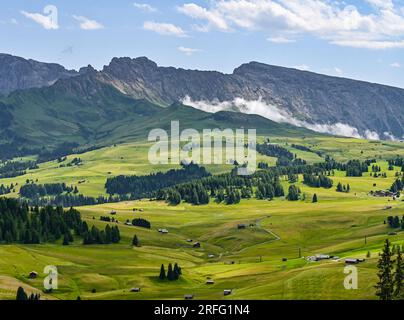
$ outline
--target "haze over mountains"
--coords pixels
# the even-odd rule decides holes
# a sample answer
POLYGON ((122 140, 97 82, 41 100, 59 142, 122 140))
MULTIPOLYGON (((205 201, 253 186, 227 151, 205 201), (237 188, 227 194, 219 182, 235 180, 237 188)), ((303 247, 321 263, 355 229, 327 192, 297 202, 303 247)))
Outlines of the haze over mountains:
MULTIPOLYGON (((401 139, 404 134, 404 90, 397 88, 341 78, 332 77, 254 62, 242 65, 231 74, 225 74, 213 71, 199 71, 162 67, 144 57, 134 59, 126 58, 114 58, 109 65, 98 71, 89 66, 78 71, 70 71, 59 65, 38 62, 8 55, 0 55, 0 93, 5 95, 0 101, 0 144, 16 141, 32 144, 43 144, 54 145, 63 141, 76 141, 79 145, 119 140, 161 123, 159 116, 166 107, 165 115, 180 119, 192 115, 187 123, 192 126, 192 118, 196 117, 201 125, 203 119, 215 119, 204 112, 215 112, 225 110, 259 115, 275 121, 308 128, 312 130, 340 135, 378 139, 401 139), (166 108, 179 102, 202 110, 195 114, 196 110, 189 108, 166 108)), ((245 121, 253 125, 251 118, 258 122, 256 127, 290 131, 290 126, 280 126, 271 121, 264 122, 258 117, 238 115, 238 125, 245 121)), ((225 119, 211 124, 228 125, 235 117, 223 112, 225 119)))

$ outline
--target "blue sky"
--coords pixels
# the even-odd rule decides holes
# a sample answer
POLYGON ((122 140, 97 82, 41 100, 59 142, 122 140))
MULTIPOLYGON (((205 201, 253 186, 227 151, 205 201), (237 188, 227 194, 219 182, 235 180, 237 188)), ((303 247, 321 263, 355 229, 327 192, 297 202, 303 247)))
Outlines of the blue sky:
POLYGON ((56 62, 75 69, 90 64, 99 69, 115 56, 146 56, 161 65, 206 70, 216 70, 228 73, 241 64, 252 60, 276 65, 299 68, 321 73, 352 78, 404 87, 404 0, 398 0, 192 0, 186 1, 138 0, 134 1, 88 0, 76 1, 46 0, 1 0, 0 5, 0 52, 7 53, 48 62, 56 62))

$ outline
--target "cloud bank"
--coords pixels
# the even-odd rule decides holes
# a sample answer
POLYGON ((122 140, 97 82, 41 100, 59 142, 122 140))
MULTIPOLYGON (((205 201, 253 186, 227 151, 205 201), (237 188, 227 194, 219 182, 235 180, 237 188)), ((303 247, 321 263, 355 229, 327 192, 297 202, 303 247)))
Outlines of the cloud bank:
MULTIPOLYGON (((280 109, 274 105, 268 104, 261 99, 252 101, 249 101, 242 98, 236 98, 232 101, 218 102, 220 101, 194 101, 188 96, 181 100, 183 104, 206 112, 213 113, 221 111, 238 111, 247 114, 252 114, 259 115, 276 122, 281 123, 286 123, 305 128, 322 133, 326 133, 339 136, 349 137, 372 140, 380 140, 379 133, 369 130, 362 133, 356 128, 344 123, 324 124, 317 124, 297 119, 288 112, 280 109)), ((389 140, 396 140, 394 136, 389 133, 385 132, 384 137, 389 140)))
POLYGON ((332 44, 357 48, 380 49, 404 48, 404 5, 402 1, 384 0, 364 0, 361 5, 354 5, 338 0, 211 0, 204 6, 192 2, 184 4, 178 7, 178 11, 191 18, 201 24, 199 29, 206 31, 214 29, 225 32, 231 32, 237 30, 253 31, 258 30, 263 31, 274 41, 288 39, 290 35, 296 36, 307 34, 327 41, 332 44))

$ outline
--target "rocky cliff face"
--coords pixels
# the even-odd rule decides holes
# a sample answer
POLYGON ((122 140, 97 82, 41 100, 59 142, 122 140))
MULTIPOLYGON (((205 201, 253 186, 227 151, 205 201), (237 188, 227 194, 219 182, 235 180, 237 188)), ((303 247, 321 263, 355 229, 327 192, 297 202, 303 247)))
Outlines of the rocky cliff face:
POLYGON ((155 63, 143 57, 135 59, 125 58, 114 58, 108 66, 104 67, 99 76, 106 82, 112 84, 122 92, 138 99, 142 98, 161 105, 169 105, 188 96, 194 101, 217 102, 233 101, 236 97, 251 101, 260 99, 264 102, 274 106, 294 118, 312 124, 332 124, 339 123, 346 124, 357 129, 364 136, 371 131, 376 133, 382 138, 386 137, 387 132, 401 139, 404 133, 404 90, 397 88, 342 78, 326 76, 309 72, 252 62, 239 67, 231 74, 207 71, 199 71, 160 67, 155 63))
POLYGON ((77 72, 67 70, 61 65, 49 63, 43 63, 32 60, 28 60, 10 55, 6 54, 0 54, 0 94, 8 94, 13 91, 39 87, 49 86, 55 83, 57 80, 77 75, 77 72))

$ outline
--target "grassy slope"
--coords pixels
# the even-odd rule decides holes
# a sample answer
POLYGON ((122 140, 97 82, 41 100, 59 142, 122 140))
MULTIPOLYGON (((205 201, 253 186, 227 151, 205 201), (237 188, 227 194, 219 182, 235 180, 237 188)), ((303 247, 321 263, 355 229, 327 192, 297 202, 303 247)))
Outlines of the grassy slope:
MULTIPOLYGON (((10 185, 19 183, 13 196, 17 196, 19 188, 28 179, 36 180, 40 183, 65 182, 69 185, 77 186, 80 192, 86 195, 93 196, 105 195, 104 187, 106 179, 110 176, 130 174, 144 175, 152 172, 163 171, 179 166, 173 165, 159 165, 151 166, 147 160, 148 151, 151 145, 144 136, 144 142, 128 143, 108 147, 78 155, 69 155, 66 163, 79 156, 83 161, 83 165, 79 167, 70 167, 60 168, 60 164, 55 161, 41 164, 37 170, 28 171, 26 175, 14 178, 0 180, 0 184, 10 185), (82 180, 86 180, 85 184, 78 184, 82 180)), ((302 138, 296 137, 280 137, 271 134, 271 141, 280 144, 310 163, 325 161, 315 153, 297 150, 291 147, 293 143, 307 146, 317 151, 325 152, 339 161, 345 161, 349 159, 393 158, 398 155, 404 156, 404 144, 396 142, 372 142, 364 140, 318 136, 302 138)), ((206 165, 207 169, 214 174, 222 173, 231 169, 231 165, 206 165)), ((263 161, 275 166, 277 159, 258 155, 257 162, 263 161)), ((257 139, 264 142, 264 135, 257 139)), ((187 127, 181 125, 181 129, 187 127)))
MULTIPOLYGON (((27 279, 27 273, 33 270, 41 272, 46 264, 58 265, 60 273, 59 290, 47 298, 75 299, 77 295, 90 299, 149 299, 153 298, 180 299, 187 293, 194 293, 196 298, 223 299, 223 289, 235 289, 234 294, 227 299, 374 299, 375 267, 378 252, 389 230, 382 224, 387 215, 403 215, 404 202, 372 198, 367 195, 377 182, 377 189, 388 188, 394 179, 394 172, 388 172, 388 179, 373 179, 368 174, 361 178, 347 178, 338 171, 333 182, 350 183, 351 194, 343 194, 330 190, 310 188, 299 184, 308 201, 290 202, 280 199, 273 201, 244 200, 241 204, 234 206, 218 205, 214 203, 200 207, 183 204, 174 208, 160 202, 140 201, 80 208, 84 217, 90 224, 105 225, 97 219, 101 215, 108 215, 112 209, 117 210, 120 222, 140 216, 152 221, 152 231, 120 225, 123 241, 117 245, 83 247, 79 241, 68 247, 63 247, 59 244, 24 246, 20 245, 0 246, 0 299, 13 298, 17 286, 22 283, 29 289, 36 288, 41 289, 42 278, 34 280, 27 279), (304 256, 320 253, 337 254, 342 257, 364 257, 369 249, 373 257, 359 266, 359 290, 348 291, 343 288, 343 262, 309 263, 297 256, 300 247, 304 256), (160 264, 177 261, 184 269, 184 277, 178 283, 162 283, 157 280, 160 264), (142 248, 131 248, 129 244, 133 234, 137 234, 142 244, 142 248), (256 227, 246 230, 236 230, 237 223, 257 223, 256 227), (202 242, 202 249, 194 249, 185 241, 190 238, 202 242), (128 293, 129 288, 137 286, 143 287, 140 294, 128 293), (157 228, 167 228, 171 233, 164 236, 156 232, 157 228), (318 195, 320 203, 314 204, 309 202, 314 192, 318 195), (207 277, 212 277, 217 282, 212 286, 204 285, 207 277), (132 208, 143 208, 143 213, 133 213, 132 208), (93 288, 97 288, 97 294, 90 293, 93 288), (393 206, 391 210, 382 210, 387 206, 393 206), (215 258, 209 259, 208 254, 214 254, 215 258), (288 258, 288 262, 281 262, 284 257, 288 258), (363 242, 367 235, 367 245, 363 242)), ((80 156, 84 161, 84 166, 72 169, 56 167, 57 163, 47 163, 23 177, 0 181, 0 183, 24 182, 26 178, 39 178, 39 182, 62 181, 75 184, 79 179, 87 179, 88 183, 78 186, 81 192, 91 195, 98 195, 109 172, 114 174, 131 173, 143 174, 163 168, 145 166, 147 144, 126 144, 90 152, 80 156)), ((326 150, 338 159, 344 160, 342 154, 354 157, 372 157, 373 153, 389 156, 404 152, 399 144, 388 143, 380 144, 350 139, 327 139, 320 137, 307 139, 287 138, 287 142, 309 145, 318 150, 326 150)), ((310 161, 318 161, 316 154, 293 150, 310 161)), ((390 238, 396 243, 404 243, 404 233, 390 238)), ((385 171, 387 163, 379 162, 385 171)), ((229 168, 216 168, 217 173, 229 168)), ((285 139, 278 139, 283 144, 285 139)))

